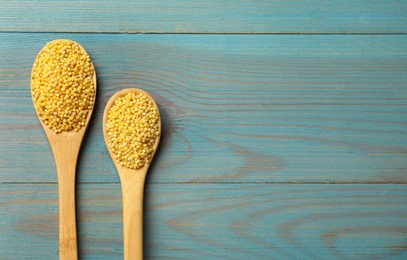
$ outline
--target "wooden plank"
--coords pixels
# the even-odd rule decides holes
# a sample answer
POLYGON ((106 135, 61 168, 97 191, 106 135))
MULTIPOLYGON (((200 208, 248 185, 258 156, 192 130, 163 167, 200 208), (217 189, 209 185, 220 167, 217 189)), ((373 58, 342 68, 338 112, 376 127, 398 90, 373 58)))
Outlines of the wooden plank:
MULTIPOLYGON (((191 184, 154 184, 147 186, 145 221, 145 253, 147 258, 186 259, 206 259, 210 258, 225 259, 280 259, 284 258, 318 259, 383 258, 405 259, 407 255, 407 185, 275 185, 265 184, 261 185, 213 184, 197 185, 191 184)), ((57 194, 56 185, 17 185, 1 184, 0 189, 0 210, 1 214, 0 259, 52 259, 58 256, 57 194)), ((122 226, 120 186, 116 184, 81 184, 78 188, 78 224, 79 244, 81 259, 122 259, 122 226)))
POLYGON ((0 5, 0 31, 5 32, 85 32, 154 33, 407 33, 407 2, 396 0, 381 1, 377 0, 365 0, 353 1, 349 0, 335 1, 311 0, 294 0, 290 1, 280 0, 271 1, 267 0, 254 1, 238 0, 227 1, 221 0, 184 0, 170 1, 144 0, 134 1, 120 0, 116 1, 98 0, 87 1, 65 0, 23 0, 11 1, 1 0, 0 5))
POLYGON ((407 159, 407 36, 279 35, 138 35, 5 33, 0 35, 0 52, 4 54, 0 60, 0 182, 56 182, 56 175, 53 159, 49 146, 35 114, 30 95, 29 78, 32 62, 44 43, 57 37, 73 39, 84 45, 94 61, 98 75, 98 95, 94 117, 83 147, 78 172, 79 182, 118 182, 118 176, 105 148, 101 127, 103 109, 109 97, 121 88, 138 87, 147 90, 154 96, 160 106, 163 122, 162 142, 151 172, 150 182, 395 182, 407 182, 407 159))

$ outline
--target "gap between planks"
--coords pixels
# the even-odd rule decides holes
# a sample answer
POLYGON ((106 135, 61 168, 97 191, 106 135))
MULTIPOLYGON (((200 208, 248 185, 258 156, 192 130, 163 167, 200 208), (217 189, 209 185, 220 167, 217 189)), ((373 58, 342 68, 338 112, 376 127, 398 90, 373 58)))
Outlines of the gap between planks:
POLYGON ((300 32, 168 32, 146 31, 67 31, 69 30, 56 32, 54 31, 17 31, 9 30, 11 31, 4 30, 6 31, 0 31, 0 33, 6 33, 27 34, 25 33, 34 34, 67 34, 65 33, 74 34, 135 34, 139 34, 178 35, 407 35, 407 32, 393 33, 395 32, 328 32, 324 33, 318 32, 306 32, 308 31, 300 32))
MULTIPOLYGON (((164 184, 171 185, 254 185, 252 184, 261 185, 302 185, 306 184, 313 185, 317 184, 324 185, 328 184, 335 185, 347 185, 351 184, 358 185, 375 185, 379 184, 382 185, 407 184, 407 181, 399 182, 338 182, 334 181, 320 182, 249 182, 192 182, 184 181, 182 182, 156 182, 146 183, 149 185, 159 185, 164 184)), ((0 185, 54 185, 58 184, 58 182, 0 182, 0 185)), ((76 185, 90 184, 99 185, 120 184, 120 182, 77 182, 76 185)))

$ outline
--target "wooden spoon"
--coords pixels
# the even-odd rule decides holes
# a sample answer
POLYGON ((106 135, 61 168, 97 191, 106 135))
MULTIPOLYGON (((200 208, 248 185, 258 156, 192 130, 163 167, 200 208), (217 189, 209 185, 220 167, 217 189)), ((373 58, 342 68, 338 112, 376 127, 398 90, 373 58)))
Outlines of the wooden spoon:
MULTIPOLYGON (((75 186, 76 168, 77 160, 81 144, 89 122, 93 109, 93 107, 89 112, 84 126, 77 132, 73 131, 67 132, 62 132, 57 134, 51 129, 39 118, 42 126, 50 143, 53 153, 57 170, 58 179, 59 201, 59 251, 60 259, 67 259, 72 260, 78 258, 77 249, 76 221, 75 200, 75 186)), ((94 99, 96 96, 96 90, 97 86, 96 81, 96 72, 92 63, 94 74, 93 79, 95 91, 94 99)), ((81 49, 86 53, 85 49, 80 45, 78 44, 81 49)), ((36 58, 38 58, 41 53, 45 49, 42 49, 36 58)))
MULTIPOLYGON (((147 172, 150 165, 148 163, 138 170, 130 169, 119 164, 116 159, 116 156, 109 147, 106 126, 109 109, 111 108, 117 98, 130 92, 137 93, 142 93, 145 95, 151 100, 158 111, 158 108, 153 98, 146 92, 140 89, 134 88, 129 89, 123 89, 112 96, 105 107, 103 119, 103 132, 106 145, 119 174, 122 188, 123 209, 124 259, 126 260, 143 259, 143 205, 144 185, 147 172)), ((159 130, 158 128, 159 134, 153 146, 154 151, 152 155, 153 157, 160 141, 161 129, 161 117, 158 122, 159 130)))

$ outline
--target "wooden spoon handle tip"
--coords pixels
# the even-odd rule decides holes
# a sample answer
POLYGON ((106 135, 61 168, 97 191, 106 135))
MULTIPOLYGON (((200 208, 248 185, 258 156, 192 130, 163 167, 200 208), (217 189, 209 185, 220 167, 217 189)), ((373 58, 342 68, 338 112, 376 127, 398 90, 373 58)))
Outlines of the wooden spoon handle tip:
POLYGON ((122 182, 123 210, 124 254, 124 260, 141 260, 143 257, 143 204, 144 182, 126 181, 128 182, 122 182))

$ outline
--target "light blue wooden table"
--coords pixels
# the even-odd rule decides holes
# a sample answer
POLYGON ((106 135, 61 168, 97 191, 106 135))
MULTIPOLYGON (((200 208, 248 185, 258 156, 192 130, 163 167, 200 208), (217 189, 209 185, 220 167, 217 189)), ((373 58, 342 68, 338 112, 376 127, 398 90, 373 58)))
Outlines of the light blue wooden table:
POLYGON ((57 177, 51 150, 37 118, 31 101, 29 84, 30 70, 36 55, 46 42, 59 38, 69 38, 82 44, 92 57, 98 74, 98 89, 96 109, 84 143, 77 171, 77 213, 80 259, 123 259, 122 234, 121 193, 118 175, 108 154, 102 136, 102 111, 109 97, 121 88, 136 87, 149 91, 158 102, 163 122, 162 142, 147 181, 145 207, 145 259, 369 259, 374 258, 407 259, 407 0, 356 0, 348 1, 296 0, 290 1, 276 0, 250 1, 244 0, 114 1, 0 0, 0 259, 58 259, 58 212, 57 177))

